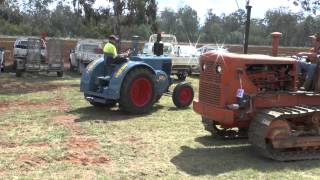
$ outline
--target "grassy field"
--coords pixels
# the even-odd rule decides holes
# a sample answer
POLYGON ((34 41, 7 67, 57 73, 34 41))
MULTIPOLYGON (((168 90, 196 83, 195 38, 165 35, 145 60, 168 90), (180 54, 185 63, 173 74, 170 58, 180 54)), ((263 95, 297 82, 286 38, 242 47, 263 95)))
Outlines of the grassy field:
MULTIPOLYGON (((156 179, 287 179, 320 179, 320 161, 303 161, 283 163, 262 158, 254 154, 247 140, 219 140, 210 136, 203 128, 200 121, 200 116, 193 112, 192 108, 181 110, 175 108, 170 97, 163 97, 150 114, 139 116, 127 115, 115 108, 111 109, 101 109, 92 107, 83 99, 83 95, 79 91, 79 76, 72 74, 66 74, 62 79, 57 77, 44 74, 26 74, 21 78, 16 78, 14 74, 0 74, 0 179, 10 179, 14 178, 25 179, 156 179)), ((196 90, 198 80, 194 78, 189 78, 196 90)))

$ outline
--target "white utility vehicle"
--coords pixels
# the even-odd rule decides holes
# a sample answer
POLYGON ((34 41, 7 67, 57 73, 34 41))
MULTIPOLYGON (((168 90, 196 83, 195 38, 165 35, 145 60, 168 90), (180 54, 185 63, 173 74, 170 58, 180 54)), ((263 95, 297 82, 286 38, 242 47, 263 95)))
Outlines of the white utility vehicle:
POLYGON ((70 71, 77 70, 78 73, 82 74, 82 73, 87 65, 91 62, 102 57, 103 57, 103 42, 90 40, 79 40, 75 48, 70 51, 69 59, 70 67, 70 71))

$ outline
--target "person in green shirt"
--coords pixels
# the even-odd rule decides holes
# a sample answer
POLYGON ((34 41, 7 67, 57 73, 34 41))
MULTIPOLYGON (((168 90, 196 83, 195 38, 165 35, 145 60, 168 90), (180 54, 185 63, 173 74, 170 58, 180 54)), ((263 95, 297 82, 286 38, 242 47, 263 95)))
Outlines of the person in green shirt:
POLYGON ((115 58, 117 56, 116 41, 119 39, 114 35, 110 35, 108 38, 108 43, 106 43, 106 45, 104 47, 103 51, 105 56, 112 56, 110 57, 115 58))
POLYGON ((118 55, 116 45, 116 43, 118 39, 115 35, 110 35, 108 38, 108 43, 106 43, 103 49, 104 57, 105 66, 105 70, 106 76, 111 76, 114 68, 114 64, 118 55))
POLYGON ((116 47, 116 43, 118 40, 118 38, 114 35, 110 35, 108 38, 108 43, 106 43, 103 49, 105 66, 106 72, 106 76, 111 76, 114 68, 115 66, 115 64, 120 64, 127 61, 127 59, 126 59, 129 55, 130 54, 130 50, 125 53, 121 54, 118 55, 117 49, 116 47))

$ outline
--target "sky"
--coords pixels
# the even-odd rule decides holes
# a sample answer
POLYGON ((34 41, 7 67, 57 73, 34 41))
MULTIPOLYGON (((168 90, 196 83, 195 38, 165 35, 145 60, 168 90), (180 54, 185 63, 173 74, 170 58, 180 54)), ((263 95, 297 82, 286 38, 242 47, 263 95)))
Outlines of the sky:
MULTIPOLYGON (((185 5, 189 6, 196 10, 200 19, 201 25, 204 21, 208 9, 212 9, 215 14, 219 16, 223 13, 230 14, 238 9, 237 3, 241 9, 245 9, 246 4, 246 0, 157 0, 158 4, 159 11, 161 11, 167 7, 176 10, 185 5)), ((278 8, 282 6, 287 7, 293 12, 298 12, 301 10, 300 7, 293 5, 292 1, 284 0, 250 0, 250 5, 252 6, 252 10, 251 17, 254 18, 263 18, 267 10, 272 9, 278 8)), ((106 0, 96 0, 94 7, 107 6, 106 0)))

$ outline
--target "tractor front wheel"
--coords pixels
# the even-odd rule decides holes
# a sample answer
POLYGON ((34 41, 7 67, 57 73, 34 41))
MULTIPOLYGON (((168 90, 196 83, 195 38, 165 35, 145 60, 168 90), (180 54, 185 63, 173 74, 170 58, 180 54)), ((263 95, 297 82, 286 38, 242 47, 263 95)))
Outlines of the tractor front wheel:
POLYGON ((176 107, 180 108, 184 108, 188 107, 192 103, 194 96, 194 91, 190 83, 184 82, 183 83, 179 83, 174 89, 172 97, 173 103, 174 103, 176 107))
POLYGON ((129 72, 126 76, 121 88, 120 99, 120 107, 125 111, 129 113, 136 114, 140 114, 149 112, 155 102, 156 95, 155 90, 155 75, 149 70, 145 68, 136 68, 129 72))

